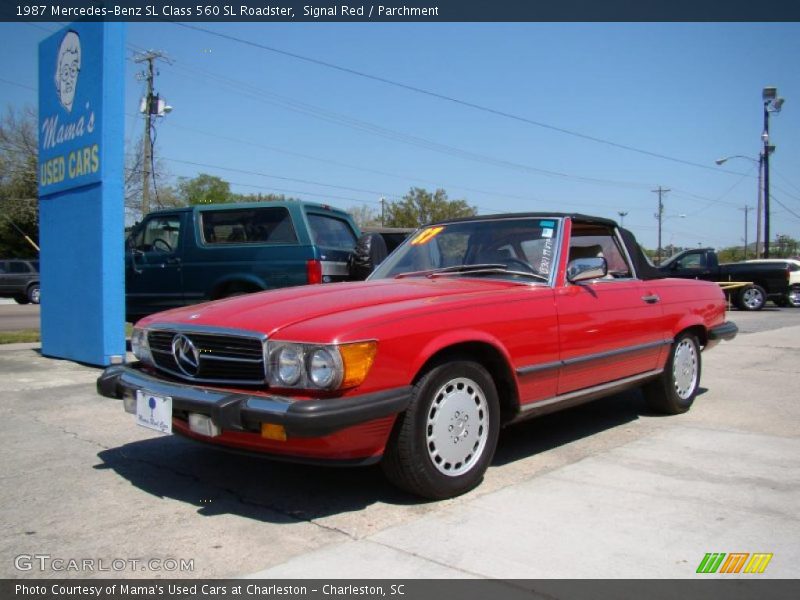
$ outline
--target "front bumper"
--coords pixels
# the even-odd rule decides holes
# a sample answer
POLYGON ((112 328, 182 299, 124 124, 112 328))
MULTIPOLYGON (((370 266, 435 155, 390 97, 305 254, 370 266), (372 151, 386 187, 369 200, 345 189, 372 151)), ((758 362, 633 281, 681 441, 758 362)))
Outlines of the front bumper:
POLYGON ((125 393, 135 395, 137 389, 172 398, 173 416, 176 412, 197 413, 209 416, 215 424, 225 431, 254 432, 259 430, 262 423, 282 425, 288 437, 321 437, 357 425, 396 414, 405 410, 410 402, 412 388, 408 386, 357 396, 335 398, 300 400, 285 396, 249 394, 245 392, 234 392, 179 383, 148 374, 135 365, 117 365, 106 368, 97 381, 97 392, 105 397, 122 398, 125 393))

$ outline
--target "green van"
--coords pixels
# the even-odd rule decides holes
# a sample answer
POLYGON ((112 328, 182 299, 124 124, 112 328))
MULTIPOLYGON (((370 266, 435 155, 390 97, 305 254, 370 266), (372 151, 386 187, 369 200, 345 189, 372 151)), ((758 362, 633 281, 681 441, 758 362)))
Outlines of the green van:
POLYGON ((133 228, 126 242, 126 319, 132 322, 151 313, 204 301, 281 287, 347 280, 348 274, 347 261, 361 233, 349 213, 325 205, 295 201, 233 204, 203 205, 157 211, 149 214, 133 228))

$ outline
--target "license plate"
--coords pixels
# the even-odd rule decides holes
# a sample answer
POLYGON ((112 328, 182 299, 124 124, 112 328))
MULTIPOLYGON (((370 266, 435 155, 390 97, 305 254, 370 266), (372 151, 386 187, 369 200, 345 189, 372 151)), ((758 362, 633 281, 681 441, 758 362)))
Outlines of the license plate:
POLYGON ((167 397, 159 396, 139 389, 136 394, 136 423, 144 427, 158 431, 162 433, 172 433, 172 397, 167 397))

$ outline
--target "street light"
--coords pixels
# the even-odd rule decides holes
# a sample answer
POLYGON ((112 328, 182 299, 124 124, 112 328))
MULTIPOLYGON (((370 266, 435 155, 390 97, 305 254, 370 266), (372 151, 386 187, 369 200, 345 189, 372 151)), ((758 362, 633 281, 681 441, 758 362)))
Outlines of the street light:
MULTIPOLYGON (((761 237, 762 233, 763 200, 762 176, 763 172, 763 153, 760 153, 758 160, 749 156, 741 155, 734 155, 721 158, 715 160, 716 165, 722 165, 729 160, 737 158, 748 160, 758 165, 759 169, 758 175, 757 194, 757 201, 756 246, 756 258, 760 258, 762 255, 761 237)), ((774 145, 769 151, 774 151, 774 145)))
POLYGON ((779 113, 785 100, 777 95, 777 88, 769 86, 763 88, 762 92, 764 127, 762 135, 763 147, 764 195, 764 232, 765 242, 764 257, 769 259, 770 247, 770 195, 769 172, 769 158, 771 151, 774 151, 774 146, 770 146, 769 141, 769 117, 770 113, 779 113))
POLYGON ((621 220, 620 225, 622 226, 620 227, 624 227, 624 219, 629 213, 625 211, 618 211, 617 215, 618 214, 621 220))

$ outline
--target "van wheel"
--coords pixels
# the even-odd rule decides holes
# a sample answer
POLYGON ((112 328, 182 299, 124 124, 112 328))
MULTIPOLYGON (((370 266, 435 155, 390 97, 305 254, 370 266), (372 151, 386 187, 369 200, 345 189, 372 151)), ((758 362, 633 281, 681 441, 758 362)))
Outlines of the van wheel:
POLYGON ((494 382, 484 367, 472 361, 454 360, 435 367, 426 373, 413 388, 411 402, 406 412, 399 416, 382 462, 382 467, 389 480, 402 489, 430 499, 444 499, 460 495, 476 487, 481 481, 494 455, 499 434, 499 399, 494 382))

